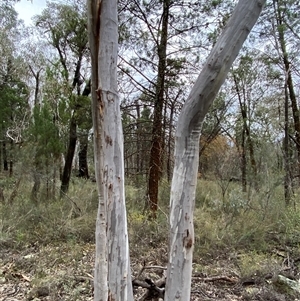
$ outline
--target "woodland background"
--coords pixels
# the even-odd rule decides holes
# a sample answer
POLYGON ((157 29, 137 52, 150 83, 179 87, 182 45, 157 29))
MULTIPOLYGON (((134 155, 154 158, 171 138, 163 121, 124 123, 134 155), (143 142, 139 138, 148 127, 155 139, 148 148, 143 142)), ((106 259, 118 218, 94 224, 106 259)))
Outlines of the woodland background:
MULTIPOLYGON (((26 27, 19 18, 11 1, 1 1, 0 6, 0 196, 0 246, 1 252, 0 281, 10 284, 7 278, 13 264, 14 272, 30 278, 30 287, 50 287, 54 285, 49 273, 43 268, 28 268, 28 260, 34 261, 38 257, 25 258, 43 249, 68 266, 69 256, 64 257, 55 246, 63 246, 77 261, 87 247, 93 249, 97 196, 94 180, 94 169, 90 90, 90 63, 85 6, 82 1, 49 1, 43 13, 34 17, 34 27, 26 27), (23 254, 21 262, 8 260, 5 254, 23 254)), ((200 143, 199 186, 197 191, 195 220, 196 236, 194 257, 195 271, 202 280, 208 276, 224 274, 260 285, 259 280, 285 272, 290 279, 298 279, 300 231, 299 189, 300 179, 299 52, 299 17, 300 5, 298 1, 273 0, 268 2, 258 22, 244 46, 204 123, 200 143)), ((169 191, 173 168, 174 130, 180 110, 209 52, 229 17, 236 2, 227 0, 195 1, 175 1, 164 7, 164 1, 120 0, 119 5, 119 86, 124 136, 126 196, 131 249, 135 273, 142 269, 143 265, 165 265, 167 252, 169 191)), ((262 293, 271 294, 273 300, 295 295, 273 281, 270 285, 240 293, 249 300, 267 300, 262 293)), ((87 289, 75 296, 65 288, 69 295, 64 300, 80 300, 81 294, 90 293, 87 289)))

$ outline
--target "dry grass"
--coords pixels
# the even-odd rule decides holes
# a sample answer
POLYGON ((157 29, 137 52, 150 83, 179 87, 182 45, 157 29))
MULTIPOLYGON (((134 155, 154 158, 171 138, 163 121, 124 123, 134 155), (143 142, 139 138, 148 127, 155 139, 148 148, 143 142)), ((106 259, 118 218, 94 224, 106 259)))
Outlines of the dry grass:
MULTIPOLYGON (((297 245, 300 241, 300 210, 296 208, 287 209, 282 199, 282 192, 278 186, 272 193, 264 191, 244 194, 237 182, 229 185, 225 199, 223 198, 217 182, 200 180, 196 194, 195 225, 195 261, 207 255, 214 256, 221 252, 229 250, 247 250, 263 252, 272 248, 276 245, 297 245)), ((94 231, 97 208, 97 195, 95 183, 75 178, 71 183, 68 195, 61 199, 42 199, 43 193, 37 203, 30 201, 30 191, 32 183, 24 176, 17 190, 16 196, 12 203, 8 202, 9 197, 14 190, 18 179, 2 177, 0 184, 4 187, 5 202, 0 203, 0 241, 14 241, 16 245, 24 245, 34 242, 45 244, 55 241, 77 241, 90 242, 94 240, 94 231)), ((133 246, 138 246, 139 251, 158 246, 165 246, 168 242, 168 211, 170 187, 167 183, 163 183, 160 188, 159 199, 159 211, 157 220, 150 221, 144 211, 145 197, 145 189, 141 187, 126 186, 126 197, 130 240, 133 246)))
MULTIPOLYGON (((95 183, 75 178, 71 183, 68 195, 63 198, 45 199, 43 192, 37 204, 30 200, 30 192, 32 184, 25 175, 17 189, 17 193, 12 203, 8 202, 9 197, 16 187, 17 179, 2 178, 0 184, 4 185, 5 202, 0 203, 0 250, 8 249, 12 252, 17 249, 19 260, 4 261, 5 267, 16 269, 31 279, 29 293, 36 288, 48 287, 50 296, 55 300, 60 297, 57 293, 65 294, 65 300, 92 300, 91 284, 86 276, 92 274, 94 247, 94 230, 98 202, 95 183)), ((276 275, 281 268, 287 266, 286 258, 296 258, 300 256, 298 249, 300 241, 300 210, 296 208, 285 208, 280 187, 271 192, 266 191, 255 192, 245 195, 237 183, 231 183, 223 199, 220 188, 216 182, 201 180, 196 194, 194 271, 204 276, 227 275, 244 279, 264 280, 267 274, 276 275)), ((165 266, 167 262, 168 248, 168 211, 170 187, 167 183, 162 183, 159 194, 160 206, 157 220, 150 220, 144 209, 145 200, 143 187, 126 186, 126 195, 131 256, 133 275, 137 274, 144 264, 165 266)), ((267 288, 256 286, 254 290, 245 290, 245 300, 255 300, 256 296, 275 296, 271 283, 267 288)), ((208 283, 205 291, 217 292, 218 288, 208 283)), ((148 276, 155 279, 155 273, 151 271, 148 276)), ((235 295, 226 288, 223 292, 235 295)), ((201 291, 201 284, 195 291, 201 291)), ((4 258, 14 258, 3 254, 4 258)))

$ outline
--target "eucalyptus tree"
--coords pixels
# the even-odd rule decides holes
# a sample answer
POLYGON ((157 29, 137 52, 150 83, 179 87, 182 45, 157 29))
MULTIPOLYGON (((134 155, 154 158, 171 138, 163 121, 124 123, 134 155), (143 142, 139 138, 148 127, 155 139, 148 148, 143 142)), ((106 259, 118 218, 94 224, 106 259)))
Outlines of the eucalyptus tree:
POLYGON ((124 189, 123 139, 120 106, 120 102, 118 96, 117 77, 118 31, 117 0, 87 0, 89 27, 89 39, 92 63, 92 106, 94 141, 95 172, 98 190, 98 209, 96 227, 96 248, 94 282, 94 301, 114 300, 133 301, 130 264, 124 189))
POLYGON ((283 155, 285 164, 285 181, 284 181, 286 204, 289 204, 294 184, 299 185, 300 161, 300 130, 299 107, 297 99, 298 96, 295 87, 299 84, 298 77, 299 56, 297 50, 300 41, 298 33, 299 29, 299 19, 297 15, 300 7, 298 1, 290 0, 273 0, 267 2, 268 8, 264 14, 263 22, 261 25, 261 31, 260 35, 263 41, 264 58, 271 77, 277 80, 277 92, 276 99, 278 99, 278 112, 285 138, 284 139, 283 155), (296 156, 290 156, 295 150, 296 156), (296 164, 297 168, 291 166, 296 164), (298 182, 294 180, 298 178, 298 182))
POLYGON ((12 168, 14 159, 13 152, 15 144, 23 142, 22 133, 27 123, 29 115, 29 106, 28 102, 29 92, 27 85, 24 71, 26 68, 24 59, 22 58, 18 49, 21 39, 22 25, 17 17, 17 14, 12 5, 1 3, 0 6, 0 89, 0 99, 1 141, 1 151, 4 170, 8 170, 10 165, 10 173, 12 173, 12 168))
POLYGON ((135 115, 132 114, 132 105, 127 105, 123 102, 121 106, 122 116, 122 122, 124 134, 124 150, 125 174, 128 179, 133 180, 134 185, 140 185, 149 165, 149 160, 151 145, 151 140, 149 139, 151 132, 152 126, 151 111, 149 107, 141 108, 140 100, 138 98, 135 103, 136 111, 135 115))
POLYGON ((257 99, 262 99, 263 91, 257 81, 261 81, 261 78, 258 73, 259 67, 254 65, 252 56, 246 54, 240 58, 238 67, 234 68, 232 75, 240 112, 240 131, 236 135, 236 144, 241 157, 241 172, 242 176, 241 179, 244 193, 246 192, 247 186, 247 178, 249 182, 251 174, 252 182, 257 182, 257 165, 253 140, 252 129, 252 123, 254 122, 252 119, 254 109, 257 99), (249 172, 247 177, 247 156, 248 157, 250 158, 250 164, 252 173, 249 172), (246 155, 248 150, 249 156, 246 155))
POLYGON ((28 138, 29 146, 27 146, 27 150, 29 149, 34 155, 33 162, 34 168, 33 172, 34 184, 31 191, 31 199, 35 202, 37 202, 39 198, 39 192, 41 184, 41 180, 44 175, 45 181, 45 186, 43 199, 55 198, 56 182, 56 176, 57 166, 63 149, 63 145, 59 135, 59 125, 54 122, 53 117, 53 111, 50 102, 46 102, 41 106, 36 106, 33 108, 33 112, 30 124, 27 131, 28 133, 28 138))
POLYGON ((227 135, 229 139, 234 140, 230 137, 232 136, 231 132, 233 127, 232 123, 234 112, 232 108, 234 104, 234 96, 230 93, 226 93, 230 88, 228 84, 225 88, 222 88, 209 110, 203 123, 201 135, 199 155, 199 176, 206 178, 206 177, 210 170, 209 160, 207 160, 208 150, 218 137, 218 136, 227 135))
MULTIPOLYGON (((133 23, 139 23, 140 27, 135 27, 139 38, 144 35, 143 39, 138 40, 144 51, 147 57, 144 62, 148 65, 150 62, 150 67, 156 74, 156 78, 148 80, 147 85, 152 84, 152 88, 148 86, 143 92, 144 93, 148 90, 151 94, 151 99, 153 99, 153 121, 149 163, 148 188, 149 206, 154 217, 156 215, 158 200, 158 186, 162 165, 161 161, 162 157, 163 129, 163 111, 165 96, 165 72, 167 64, 167 41, 168 37, 170 8, 171 1, 167 0, 150 2, 133 1, 129 3, 130 7, 131 18, 134 19, 133 23), (145 42, 145 38, 152 41, 151 44, 145 42), (143 30, 143 26, 147 29, 143 30)), ((123 62, 127 63, 131 67, 136 68, 132 63, 128 62, 123 57, 123 62)), ((143 62, 142 57, 138 53, 137 55, 139 62, 143 62)))
POLYGON ((192 259, 194 240, 193 215, 198 168, 199 150, 199 140, 203 121, 210 106, 216 96, 243 44, 252 28, 256 22, 260 14, 265 1, 256 1, 240 0, 212 50, 190 94, 183 107, 177 124, 175 146, 175 163, 172 183, 170 205, 170 243, 165 300, 189 300, 191 288, 192 259))
MULTIPOLYGON (((53 131, 50 129, 52 125, 47 126, 49 117, 54 127, 58 125, 53 120, 54 112, 56 111, 49 99, 49 98, 53 91, 49 95, 47 92, 49 81, 49 67, 47 54, 49 54, 44 44, 29 36, 25 43, 25 47, 22 47, 22 56, 26 58, 27 70, 27 82, 31 92, 30 99, 31 112, 29 125, 27 131, 27 135, 26 140, 30 142, 26 144, 24 151, 32 155, 27 158, 26 162, 30 167, 33 177, 33 185, 31 193, 31 198, 34 202, 38 200, 38 195, 41 185, 41 179, 45 177, 47 184, 47 197, 49 197, 49 182, 51 182, 54 188, 56 185, 56 176, 51 170, 56 170, 58 163, 58 157, 61 155, 56 153, 54 157, 52 152, 47 148, 47 142, 56 139, 57 146, 62 144, 57 133, 52 137, 53 131)), ((55 196, 54 192, 51 196, 55 196)))
MULTIPOLYGON (((60 74, 57 79, 65 88, 65 95, 58 96, 57 102, 64 97, 68 98, 68 108, 71 114, 69 124, 69 139, 65 157, 65 162, 62 177, 61 190, 63 195, 68 190, 76 144, 78 135, 79 115, 79 111, 84 108, 88 110, 87 105, 88 101, 86 97, 90 94, 90 87, 89 80, 85 77, 90 75, 86 71, 88 63, 88 43, 86 17, 86 12, 85 7, 80 2, 76 2, 68 4, 61 4, 48 2, 47 7, 40 15, 35 17, 35 22, 39 32, 43 34, 52 48, 55 54, 53 64, 56 65, 55 59, 59 64, 60 74)), ((80 162, 84 164, 82 171, 87 172, 85 161, 81 158, 80 162)))
MULTIPOLYGON (((288 128, 288 100, 290 100, 294 125, 294 137, 293 141, 297 152, 297 176, 299 177, 298 184, 300 181, 300 117, 300 112, 297 99, 293 77, 293 66, 296 62, 295 53, 288 53, 288 42, 298 46, 300 41, 297 35, 295 40, 294 34, 299 26, 298 19, 295 14, 297 14, 299 7, 299 3, 294 1, 288 1, 274 0, 273 5, 276 21, 274 25, 276 33, 274 33, 278 40, 278 47, 277 51, 279 51, 280 57, 284 67, 285 77, 284 89, 285 101, 285 157, 288 157, 289 148, 288 145, 288 135, 289 137, 288 128), (289 33, 290 38, 286 37, 289 33), (293 23, 293 27, 289 26, 293 23), (290 40, 291 34, 293 38, 290 40), (287 30, 291 31, 287 33, 287 30)), ((286 162, 286 169, 285 192, 286 203, 289 204, 290 192, 290 180, 288 175, 291 171, 288 160, 286 162)))
MULTIPOLYGON (((186 95, 186 89, 193 80, 193 74, 198 71, 194 66, 202 57, 202 53, 198 54, 200 47, 205 54, 209 43, 206 32, 209 23, 202 16, 208 16, 212 8, 208 3, 204 4, 198 1, 181 2, 168 0, 160 1, 129 1, 123 0, 120 6, 120 68, 123 74, 127 75, 135 89, 135 93, 131 93, 131 103, 137 103, 141 106, 147 106, 151 109, 152 128, 150 138, 151 144, 149 156, 147 197, 152 217, 155 217, 158 206, 158 189, 159 181, 165 169, 167 172, 167 178, 170 179, 173 164, 172 155, 173 151, 174 123, 186 95)), ((136 115, 137 111, 131 113, 136 115)))
MULTIPOLYGON (((117 89, 116 71, 118 30, 117 25, 117 0, 108 0, 96 1, 88 0, 89 33, 92 61, 92 80, 93 116, 96 176, 99 195, 99 206, 97 218, 96 233, 95 287, 95 300, 133 300, 131 288, 129 260, 128 240, 124 194, 124 177, 122 135, 121 119, 117 89)), ((259 16, 265 1, 261 0, 252 1, 240 0, 208 58, 181 112, 176 129, 175 160, 170 203, 170 248, 165 296, 165 300, 189 300, 191 283, 192 259, 194 240, 193 215, 198 166, 199 146, 199 141, 203 120, 211 104, 216 96, 244 42, 259 16)))

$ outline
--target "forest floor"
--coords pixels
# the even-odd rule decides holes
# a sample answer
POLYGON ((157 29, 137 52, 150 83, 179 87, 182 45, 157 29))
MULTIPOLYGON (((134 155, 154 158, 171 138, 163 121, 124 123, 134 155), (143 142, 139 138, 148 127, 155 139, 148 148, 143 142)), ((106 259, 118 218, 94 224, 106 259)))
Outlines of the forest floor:
MULTIPOLYGON (((220 199, 220 190, 215 182, 205 181, 196 196, 195 225, 195 241, 191 295, 190 301, 300 301, 300 207, 287 208, 282 195, 275 190, 271 194, 253 192, 250 202, 242 202, 245 198, 239 187, 233 183, 225 202, 220 199)), ((77 180, 70 187, 70 194, 67 198, 42 201, 37 204, 30 201, 30 185, 20 185, 21 190, 13 203, 8 202, 0 203, 0 301, 86 301, 93 300, 94 231, 98 202, 95 183, 77 180)), ((162 185, 160 192, 160 209, 157 220, 152 220, 143 212, 144 202, 141 202, 142 188, 127 186, 126 193, 128 229, 133 284, 146 284, 145 280, 149 279, 156 284, 164 279, 168 257, 168 211, 170 186, 162 185)), ((140 286, 134 286, 135 301, 146 300, 144 296, 148 291, 140 286)), ((6 199, 12 193, 7 189, 6 199)))
MULTIPOLYGON (((92 284, 94 259, 94 244, 90 243, 67 242, 41 246, 36 244, 16 248, 13 242, 0 242, 0 301, 27 300, 44 300, 59 301, 66 300, 93 300, 92 284)), ((268 254, 224 252, 224 250, 211 258, 207 255, 202 259, 197 259, 193 271, 191 300, 196 301, 220 300, 269 301, 281 301, 298 300, 297 293, 281 282, 279 274, 292 280, 298 278, 299 251, 275 250, 268 254)), ((140 254, 138 246, 131 255, 133 278, 137 277, 141 280, 148 278, 155 282, 163 276, 167 254, 165 245, 149 248, 147 254, 140 254)), ((135 300, 140 300, 141 296, 145 293, 145 289, 134 286, 135 300)))

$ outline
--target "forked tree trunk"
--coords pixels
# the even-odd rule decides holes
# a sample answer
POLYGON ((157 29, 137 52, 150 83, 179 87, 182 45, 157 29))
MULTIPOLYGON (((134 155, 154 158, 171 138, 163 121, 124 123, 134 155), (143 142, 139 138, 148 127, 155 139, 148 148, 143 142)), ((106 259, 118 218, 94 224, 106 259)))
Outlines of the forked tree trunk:
POLYGON ((117 5, 117 0, 87 0, 89 24, 89 37, 92 61, 92 107, 94 138, 95 171, 98 189, 98 197, 99 203, 96 226, 96 250, 94 284, 94 301, 119 301, 133 301, 130 266, 124 188, 123 136, 119 100, 117 93, 117 58, 118 36, 117 5))
POLYGON ((186 301, 190 300, 190 295, 194 238, 193 216, 199 157, 199 141, 203 120, 210 106, 224 81, 233 62, 237 56, 244 42, 259 16, 265 0, 240 0, 237 5, 231 17, 214 47, 187 100, 184 105, 178 121, 175 138, 175 163, 172 184, 170 206, 171 206, 170 219, 170 248, 165 297, 165 301, 186 301))

